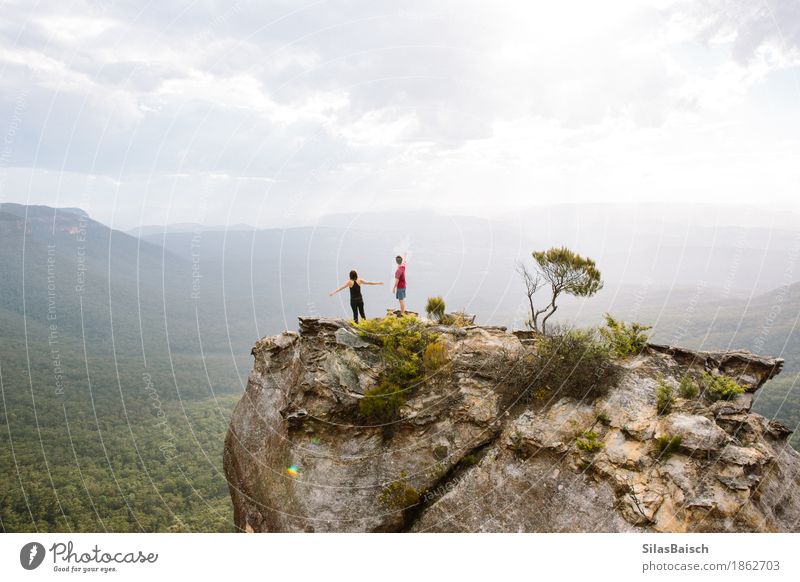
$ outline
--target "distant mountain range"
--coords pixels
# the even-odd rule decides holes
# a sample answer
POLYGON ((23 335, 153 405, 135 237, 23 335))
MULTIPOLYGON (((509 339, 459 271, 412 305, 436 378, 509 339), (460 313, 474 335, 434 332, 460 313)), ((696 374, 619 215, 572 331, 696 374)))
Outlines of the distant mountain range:
POLYGON ((508 223, 473 217, 410 212, 323 216, 315 226, 265 230, 239 229, 209 230, 181 224, 155 232, 146 227, 138 238, 94 222, 81 210, 3 204, 0 208, 3 277, 0 310, 17 330, 24 314, 28 325, 49 326, 49 308, 56 308, 58 330, 70 345, 85 337, 96 340, 98 349, 142 360, 164 358, 170 353, 195 358, 200 352, 225 359, 224 390, 238 390, 249 348, 258 337, 294 327, 300 314, 349 315, 347 300, 342 294, 332 299, 326 293, 340 284, 353 267, 365 278, 384 281, 387 285, 364 290, 368 315, 376 316, 395 304, 390 292, 396 254, 409 252, 409 305, 421 311, 428 296, 443 295, 450 309, 463 309, 477 314, 480 321, 522 328, 527 314, 521 284, 514 270, 517 261, 530 261, 531 250, 564 244, 595 259, 606 280, 605 288, 592 299, 565 299, 558 316, 583 326, 600 324, 603 311, 656 324, 656 337, 719 346, 752 344, 779 292, 781 315, 757 347, 782 352, 788 335, 782 326, 791 316, 796 293, 793 265, 800 250, 800 232, 729 227, 692 229, 683 223, 638 224, 630 216, 593 209, 591 217, 573 216, 558 206, 523 221, 542 225, 525 231, 508 223), (76 291, 79 276, 85 280, 81 292, 76 291))
POLYGON ((196 223, 177 223, 165 225, 144 225, 124 231, 133 236, 139 237, 156 235, 168 233, 190 233, 216 231, 251 231, 256 229, 245 224, 238 224, 230 226, 216 225, 204 225, 196 223))

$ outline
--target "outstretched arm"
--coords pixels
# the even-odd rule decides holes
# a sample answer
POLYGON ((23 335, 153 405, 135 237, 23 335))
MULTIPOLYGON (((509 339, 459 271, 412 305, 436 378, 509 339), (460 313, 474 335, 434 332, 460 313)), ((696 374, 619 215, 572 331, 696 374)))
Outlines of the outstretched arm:
POLYGON ((376 282, 360 279, 358 280, 359 284, 368 285, 381 285, 385 284, 382 281, 376 282))
POLYGON ((349 286, 349 281, 348 281, 343 284, 333 291, 329 293, 329 296, 332 296, 341 291, 349 286))

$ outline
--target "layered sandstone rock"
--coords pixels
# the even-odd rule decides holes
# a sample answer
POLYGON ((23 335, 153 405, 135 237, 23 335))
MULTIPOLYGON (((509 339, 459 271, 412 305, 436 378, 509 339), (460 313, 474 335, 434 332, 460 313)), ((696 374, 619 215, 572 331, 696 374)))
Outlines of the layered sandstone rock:
POLYGON ((300 318, 300 333, 289 332, 261 339, 253 349, 254 365, 245 393, 235 409, 225 443, 224 466, 229 481, 237 529, 249 531, 800 531, 800 457, 787 443, 788 429, 750 412, 753 392, 780 370, 782 361, 742 352, 702 352, 651 344, 642 355, 617 362, 621 370, 615 385, 592 403, 551 396, 531 405, 521 402, 519 379, 509 368, 535 349, 536 338, 508 332, 503 328, 432 326, 448 350, 451 361, 446 373, 434 374, 407 395, 400 420, 383 425, 366 425, 357 413, 359 400, 377 381, 383 369, 382 348, 339 319, 300 318), (730 375, 747 389, 730 402, 678 398, 669 415, 656 413, 656 386, 663 381, 676 387, 683 374, 702 371, 730 375), (575 441, 588 429, 597 435, 597 451, 579 450, 575 441), (671 455, 658 455, 656 440, 680 436, 680 443, 671 455))

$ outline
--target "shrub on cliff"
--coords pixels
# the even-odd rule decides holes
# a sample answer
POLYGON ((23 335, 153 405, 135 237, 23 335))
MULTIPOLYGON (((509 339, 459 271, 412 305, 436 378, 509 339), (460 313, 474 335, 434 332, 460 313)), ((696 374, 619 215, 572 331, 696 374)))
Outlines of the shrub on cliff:
POLYGON ((662 379, 660 379, 656 389, 656 407, 658 415, 666 415, 670 413, 674 405, 675 401, 674 392, 671 386, 662 379))
POLYGON ((699 390, 696 382, 689 375, 685 375, 680 379, 679 389, 679 393, 683 398, 690 399, 697 397, 699 393, 699 390))
POLYGON ((586 452, 596 452, 600 450, 604 447, 604 443, 599 440, 596 432, 589 430, 587 430, 582 432, 576 440, 576 447, 580 450, 586 452))
POLYGON ((604 393, 616 377, 618 370, 614 362, 613 354, 607 345, 598 339, 595 329, 569 329, 559 331, 552 335, 542 337, 536 344, 536 352, 529 372, 532 376, 534 387, 554 392, 557 397, 567 396, 575 398, 592 400, 604 393))
POLYGON ((379 342, 386 351, 394 355, 403 356, 415 353, 420 355, 428 343, 436 339, 435 335, 427 331, 424 325, 416 317, 408 316, 398 317, 391 316, 360 321, 354 326, 358 333, 363 337, 379 342))
POLYGON ((449 364, 449 358, 446 346, 441 342, 437 341, 429 344, 426 348, 423 354, 423 362, 425 369, 428 373, 433 373, 441 370, 449 364))
POLYGON ((384 369, 377 386, 367 390, 364 397, 359 402, 359 412, 365 419, 375 422, 389 422, 398 418, 400 410, 405 401, 404 393, 413 389, 424 380, 423 360, 426 348, 438 341, 438 336, 428 331, 420 321, 413 317, 407 316, 399 318, 392 316, 388 317, 362 321, 355 325, 357 332, 363 337, 381 344, 384 369))
POLYGON ((403 391, 397 384, 393 383, 387 379, 383 379, 379 384, 372 388, 366 390, 363 398, 359 400, 359 413, 366 419, 373 422, 382 423, 390 422, 397 419, 401 408, 405 402, 403 391))
POLYGON ((537 354, 527 350, 523 350, 516 352, 510 352, 501 348, 497 353, 498 358, 493 371, 504 385, 512 389, 510 393, 516 397, 512 402, 518 399, 524 403, 529 404, 547 397, 550 388, 544 387, 540 374, 539 365, 540 358, 537 354))
POLYGON ((600 329, 600 334, 608 344, 613 352, 618 357, 624 357, 639 354, 645 347, 648 340, 648 336, 645 332, 651 328, 651 326, 647 326, 634 322, 629 324, 623 321, 613 318, 609 313, 604 314, 605 322, 605 327, 600 329))
POLYGON ((430 318, 441 323, 445 315, 445 310, 446 308, 444 299, 440 296, 429 297, 426 306, 426 311, 429 317, 430 318))
POLYGON ((712 400, 720 400, 722 399, 729 400, 744 392, 744 388, 731 378, 727 376, 721 375, 715 376, 705 371, 700 379, 706 395, 712 400))
MULTIPOLYGON (((398 480, 390 483, 381 490, 380 497, 381 503, 388 507, 401 510, 409 508, 418 504, 420 500, 420 492, 415 488, 404 480, 398 480)), ((400 478, 405 479, 405 472, 402 472, 400 478)))
POLYGON ((654 450, 657 460, 665 460, 674 453, 678 451, 682 441, 682 436, 677 436, 664 435, 655 439, 654 444, 654 450))

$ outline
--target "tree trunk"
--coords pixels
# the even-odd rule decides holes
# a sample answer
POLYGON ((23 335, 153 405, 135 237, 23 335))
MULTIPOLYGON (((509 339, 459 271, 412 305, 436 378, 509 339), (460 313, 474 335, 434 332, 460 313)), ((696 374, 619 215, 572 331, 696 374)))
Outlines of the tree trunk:
POLYGON ((549 318, 550 317, 556 312, 557 308, 557 306, 554 301, 551 305, 552 309, 548 312, 542 320, 541 327, 541 333, 545 334, 546 332, 546 323, 549 318))

